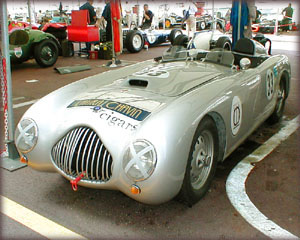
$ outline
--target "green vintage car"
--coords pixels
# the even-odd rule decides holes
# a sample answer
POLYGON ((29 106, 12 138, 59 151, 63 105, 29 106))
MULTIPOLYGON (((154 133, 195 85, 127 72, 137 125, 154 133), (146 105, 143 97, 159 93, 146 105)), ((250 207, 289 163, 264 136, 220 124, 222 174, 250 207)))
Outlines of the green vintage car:
POLYGON ((38 64, 42 67, 49 67, 55 64, 58 58, 60 45, 56 38, 52 34, 37 30, 27 29, 20 30, 16 30, 12 32, 9 36, 9 42, 10 46, 9 47, 11 62, 14 63, 21 63, 30 59, 34 58, 38 64))

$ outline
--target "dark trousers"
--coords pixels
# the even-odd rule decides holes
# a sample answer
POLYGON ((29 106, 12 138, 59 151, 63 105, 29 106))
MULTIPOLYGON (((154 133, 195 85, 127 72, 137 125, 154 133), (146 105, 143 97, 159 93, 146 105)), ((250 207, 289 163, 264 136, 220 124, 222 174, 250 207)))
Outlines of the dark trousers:
POLYGON ((112 41, 112 28, 111 23, 112 22, 108 21, 106 27, 106 41, 112 41))

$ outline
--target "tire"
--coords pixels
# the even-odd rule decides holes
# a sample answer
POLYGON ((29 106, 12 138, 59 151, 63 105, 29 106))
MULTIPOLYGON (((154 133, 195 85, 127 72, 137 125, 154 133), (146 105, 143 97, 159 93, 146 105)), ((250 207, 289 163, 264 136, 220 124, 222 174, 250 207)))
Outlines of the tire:
POLYGON ((224 36, 225 37, 221 37, 217 40, 216 44, 216 48, 220 48, 226 50, 231 51, 232 47, 232 46, 231 42, 229 38, 224 36))
POLYGON ((206 193, 209 189, 215 173, 217 165, 219 153, 219 148, 218 132, 215 124, 211 117, 205 117, 200 123, 194 135, 189 154, 187 162, 185 174, 182 186, 178 196, 180 200, 187 204, 191 206, 200 200, 206 193))
POLYGON ((177 36, 182 35, 182 31, 179 29, 174 29, 170 32, 169 39, 169 40, 173 46, 173 43, 174 41, 177 36))
POLYGON ((144 45, 144 40, 143 36, 140 31, 134 30, 130 30, 132 31, 128 31, 128 32, 125 39, 125 46, 129 52, 134 53, 140 52, 144 45))
POLYGON ((279 122, 282 118, 284 110, 286 98, 286 88, 285 81, 281 79, 279 84, 279 88, 277 94, 277 98, 276 105, 274 111, 268 119, 267 122, 270 124, 275 124, 279 122))
POLYGON ((206 27, 205 21, 200 21, 199 25, 199 29, 202 30, 204 30, 206 27))
POLYGON ((174 40, 172 45, 175 46, 182 46, 187 47, 189 40, 188 41, 188 36, 183 34, 182 35, 178 35, 174 40))
POLYGON ((217 22, 216 26, 217 24, 217 29, 218 29, 223 32, 225 31, 225 29, 221 23, 220 22, 217 22))
POLYGON ((59 54, 59 50, 57 44, 51 39, 46 39, 35 45, 34 50, 34 57, 37 63, 42 67, 49 67, 55 64, 57 60, 59 54))

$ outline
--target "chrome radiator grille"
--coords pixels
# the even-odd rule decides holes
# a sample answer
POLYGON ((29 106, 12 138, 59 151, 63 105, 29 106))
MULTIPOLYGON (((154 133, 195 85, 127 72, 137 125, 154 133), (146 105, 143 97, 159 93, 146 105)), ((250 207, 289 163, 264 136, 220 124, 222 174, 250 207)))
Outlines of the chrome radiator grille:
POLYGON ((103 144, 98 136, 92 129, 85 127, 79 127, 72 130, 65 136, 53 147, 52 152, 52 157, 55 165, 64 172, 70 176, 77 177, 81 172, 85 172, 85 176, 83 179, 93 180, 98 181, 102 181, 104 182, 109 180, 112 174, 112 166, 113 160, 110 154, 103 144))

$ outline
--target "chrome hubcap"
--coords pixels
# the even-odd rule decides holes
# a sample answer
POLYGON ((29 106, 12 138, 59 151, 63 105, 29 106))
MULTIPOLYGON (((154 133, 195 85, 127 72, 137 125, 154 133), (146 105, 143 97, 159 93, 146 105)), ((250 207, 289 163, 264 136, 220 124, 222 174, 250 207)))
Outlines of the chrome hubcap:
POLYGON ((134 48, 139 49, 141 47, 142 41, 141 37, 139 35, 135 35, 133 38, 133 44, 134 48))
POLYGON ((47 61, 48 61, 53 57, 53 53, 52 49, 48 46, 46 46, 42 49, 41 54, 42 58, 47 61))
POLYGON ((181 33, 182 32, 178 31, 176 33, 175 31, 174 39, 179 35, 181 35, 181 33))
POLYGON ((211 133, 208 131, 203 131, 201 135, 199 137, 195 145, 195 148, 193 153, 193 157, 191 162, 190 177, 191 184, 193 188, 197 190, 201 188, 205 183, 206 182, 212 167, 214 147, 213 137, 211 133))

